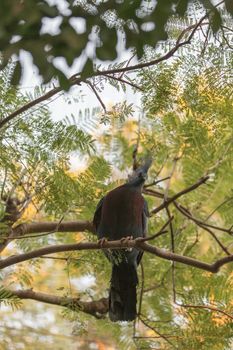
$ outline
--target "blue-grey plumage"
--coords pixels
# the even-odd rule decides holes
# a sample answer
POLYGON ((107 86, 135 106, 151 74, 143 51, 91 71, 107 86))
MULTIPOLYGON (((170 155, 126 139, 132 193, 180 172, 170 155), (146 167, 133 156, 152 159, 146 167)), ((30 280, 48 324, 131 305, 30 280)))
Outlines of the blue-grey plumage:
MULTIPOLYGON (((128 182, 120 186, 109 192, 106 196, 102 198, 97 206, 93 222, 99 239, 105 238, 109 240, 118 240, 130 236, 134 238, 143 237, 146 235, 148 211, 147 203, 142 195, 142 188, 147 176, 148 170, 151 164, 151 159, 148 160, 130 176, 128 182)), ((109 308, 109 314, 112 321, 124 320, 129 321, 135 319, 136 315, 136 286, 138 282, 137 272, 137 268, 143 253, 134 248, 129 250, 115 250, 110 253, 106 253, 106 255, 113 265, 111 281, 109 308)))

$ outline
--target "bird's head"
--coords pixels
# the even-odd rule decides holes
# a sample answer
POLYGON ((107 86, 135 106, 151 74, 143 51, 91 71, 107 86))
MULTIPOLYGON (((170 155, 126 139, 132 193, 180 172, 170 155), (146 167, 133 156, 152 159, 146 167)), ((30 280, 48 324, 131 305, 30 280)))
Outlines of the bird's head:
POLYGON ((134 170, 133 174, 129 176, 128 183, 129 184, 134 186, 138 186, 143 185, 147 178, 148 171, 152 163, 152 158, 150 157, 151 158, 147 158, 142 165, 135 170, 134 170))

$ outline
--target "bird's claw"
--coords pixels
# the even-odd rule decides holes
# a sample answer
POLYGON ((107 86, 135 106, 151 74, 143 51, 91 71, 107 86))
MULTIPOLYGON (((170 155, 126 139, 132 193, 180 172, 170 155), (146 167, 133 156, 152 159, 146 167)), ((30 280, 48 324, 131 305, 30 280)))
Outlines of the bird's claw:
POLYGON ((134 239, 133 236, 126 236, 128 237, 123 237, 120 239, 121 243, 127 243, 133 240, 134 239))
POLYGON ((140 242, 144 242, 145 241, 145 237, 137 237, 136 239, 135 237, 135 241, 140 242))
POLYGON ((103 247, 104 244, 107 243, 107 239, 104 237, 98 240, 98 245, 100 245, 100 247, 103 247))

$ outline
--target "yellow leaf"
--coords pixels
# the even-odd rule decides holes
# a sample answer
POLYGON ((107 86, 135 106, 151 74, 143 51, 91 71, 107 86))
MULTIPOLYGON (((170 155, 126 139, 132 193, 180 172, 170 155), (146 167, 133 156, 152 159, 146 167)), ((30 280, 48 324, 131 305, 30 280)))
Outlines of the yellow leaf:
POLYGON ((84 240, 85 239, 85 235, 81 232, 77 232, 76 234, 75 232, 75 241, 78 243, 84 240))

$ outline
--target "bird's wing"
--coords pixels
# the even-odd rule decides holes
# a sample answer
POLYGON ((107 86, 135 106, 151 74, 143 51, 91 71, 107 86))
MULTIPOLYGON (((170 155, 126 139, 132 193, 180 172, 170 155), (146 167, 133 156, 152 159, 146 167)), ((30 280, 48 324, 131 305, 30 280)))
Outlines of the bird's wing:
MULTIPOLYGON (((149 216, 149 211, 147 202, 144 198, 144 203, 142 215, 142 223, 143 233, 142 237, 146 237, 147 233, 147 225, 148 227, 147 222, 148 221, 147 219, 149 216)), ((137 262, 138 266, 141 260, 143 255, 143 251, 140 251, 137 257, 137 262)))
POLYGON ((93 221, 93 225, 95 229, 96 232, 96 234, 101 220, 101 214, 103 202, 105 198, 104 196, 98 203, 96 209, 96 210, 94 214, 93 221))
POLYGON ((144 203, 142 217, 142 223, 143 233, 143 237, 146 237, 147 233, 147 225, 148 227, 147 223, 148 221, 147 219, 149 216, 149 210, 148 205, 146 200, 144 198, 144 203))

